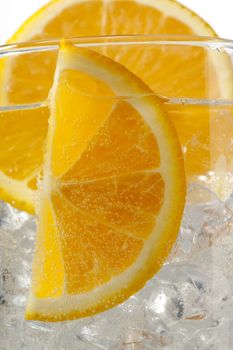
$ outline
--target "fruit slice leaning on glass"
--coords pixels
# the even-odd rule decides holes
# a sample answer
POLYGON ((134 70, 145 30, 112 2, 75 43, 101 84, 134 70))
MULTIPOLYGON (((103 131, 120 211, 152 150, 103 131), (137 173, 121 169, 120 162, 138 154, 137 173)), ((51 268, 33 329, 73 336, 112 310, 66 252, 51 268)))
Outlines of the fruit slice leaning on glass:
POLYGON ((121 65, 102 55, 88 49, 75 47, 63 42, 60 49, 54 83, 49 96, 50 117, 43 169, 43 178, 38 190, 37 209, 39 220, 36 248, 33 266, 32 284, 26 312, 26 319, 49 321, 59 321, 92 315, 118 304, 140 289, 146 282, 159 269, 166 258, 176 238, 179 228, 185 200, 185 177, 181 149, 175 130, 164 112, 161 101, 141 80, 121 65))
MULTIPOLYGON (((145 34, 168 34, 216 36, 215 32, 198 16, 179 4, 171 0, 103 1, 57 0, 51 2, 40 10, 24 23, 14 36, 10 39, 9 43, 35 40, 96 35, 145 34)), ((209 87, 206 83, 206 52, 199 47, 189 46, 176 46, 150 45, 145 50, 138 46, 104 46, 94 49, 120 63, 143 80, 156 94, 171 97, 201 98, 221 96, 227 97, 231 95, 233 90, 229 83, 229 72, 228 65, 222 58, 212 62, 213 69, 208 69, 208 73, 212 72, 211 81, 212 91, 208 91, 209 87)), ((30 111, 11 111, 8 118, 0 118, 0 146, 4 151, 0 157, 0 198, 11 203, 19 209, 34 213, 34 192, 36 188, 36 175, 41 169, 43 154, 43 144, 46 136, 49 111, 45 106, 43 109, 34 109, 30 111), (28 157, 28 144, 32 144, 30 157, 28 157)), ((26 55, 18 55, 2 60, 0 83, 0 105, 28 104, 37 103, 46 99, 53 82, 53 78, 57 57, 57 52, 43 52, 26 55)), ((193 154, 187 158, 186 168, 189 179, 206 171, 201 161, 195 161, 195 172, 193 162, 193 154)), ((177 129, 184 150, 190 142, 190 136, 183 132, 182 123, 182 116, 179 112, 179 123, 177 129)), ((196 122, 189 125, 190 135, 194 134, 198 126, 204 118, 202 114, 199 118, 194 117, 196 122)), ((171 116, 176 122, 175 113, 169 111, 171 116)), ((203 138, 208 139, 208 128, 203 138)), ((208 124, 209 115, 206 119, 208 124)))

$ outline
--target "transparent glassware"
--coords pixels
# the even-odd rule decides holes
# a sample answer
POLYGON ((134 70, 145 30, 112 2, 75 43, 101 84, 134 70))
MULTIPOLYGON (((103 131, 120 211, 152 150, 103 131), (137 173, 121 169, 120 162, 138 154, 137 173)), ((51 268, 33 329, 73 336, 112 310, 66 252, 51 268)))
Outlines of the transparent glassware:
MULTIPOLYGON (((30 285, 31 268, 36 230, 36 218, 4 202, 0 202, 0 349, 65 349, 70 350, 119 349, 164 349, 168 350, 211 349, 231 350, 233 338, 233 272, 232 268, 233 258, 233 70, 233 42, 216 38, 170 36, 127 36, 76 38, 69 40, 75 45, 97 51, 121 63, 147 83, 157 96, 162 98, 165 110, 176 128, 182 147, 187 179, 187 192, 186 205, 178 238, 164 266, 142 290, 119 306, 89 318, 58 323, 31 322, 24 320, 24 312, 28 290, 30 285)), ((22 43, 0 47, 0 131, 0 135, 7 136, 6 121, 15 110, 20 110, 22 120, 28 118, 43 119, 43 124, 37 123, 43 137, 36 147, 42 151, 46 132, 46 122, 49 115, 47 99, 52 83, 59 45, 59 41, 49 41, 22 43), (42 63, 35 70, 35 62, 39 59, 42 63), (9 77, 9 65, 12 70, 13 82, 9 77), (23 80, 24 89, 20 88, 23 80)), ((19 169, 12 168, 11 147, 7 154, 3 148, 4 136, 0 142, 0 188, 2 172, 19 180, 19 169)), ((34 144, 29 144, 25 154, 34 159, 35 170, 42 160, 33 153, 34 144)))

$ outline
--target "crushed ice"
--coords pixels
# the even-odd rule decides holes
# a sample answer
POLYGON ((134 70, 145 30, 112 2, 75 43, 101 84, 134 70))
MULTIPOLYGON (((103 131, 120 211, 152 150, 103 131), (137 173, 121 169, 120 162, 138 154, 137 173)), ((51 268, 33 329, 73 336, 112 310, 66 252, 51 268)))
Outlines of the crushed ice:
POLYGON ((59 324, 32 322, 24 322, 23 315, 27 293, 30 282, 30 273, 35 233, 35 223, 32 216, 16 210, 0 201, 0 349, 19 349, 48 350, 52 349, 71 350, 75 349, 84 350, 154 350, 158 349, 171 350, 228 350, 232 349, 233 337, 233 201, 233 194, 225 203, 218 199, 214 193, 202 186, 195 184, 189 187, 187 202, 179 236, 167 262, 157 275, 138 293, 119 306, 91 318, 59 324))

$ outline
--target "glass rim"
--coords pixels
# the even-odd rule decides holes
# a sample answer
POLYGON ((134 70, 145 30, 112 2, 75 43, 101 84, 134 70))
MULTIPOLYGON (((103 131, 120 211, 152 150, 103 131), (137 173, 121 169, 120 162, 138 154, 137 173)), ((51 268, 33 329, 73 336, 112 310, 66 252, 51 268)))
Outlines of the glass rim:
MULTIPOLYGON (((220 51, 220 52, 225 49, 233 51, 233 40, 207 36, 167 34, 156 34, 140 35, 136 34, 134 35, 127 35, 93 36, 51 39, 47 40, 38 40, 0 45, 0 64, 2 59, 16 55, 58 51, 62 40, 64 40, 78 47, 84 47, 92 49, 99 47, 110 47, 125 46, 146 46, 160 46, 158 45, 172 46, 176 45, 181 47, 200 47, 220 51)), ((162 98, 165 102, 193 104, 199 104, 200 99, 183 97, 179 98, 167 97, 156 93, 152 93, 162 98)), ((44 101, 40 101, 32 104, 24 104, 24 103, 2 106, 0 103, 0 111, 5 111, 10 110, 15 107, 22 109, 35 108, 44 106, 44 101)), ((214 101, 214 105, 233 105, 233 99, 232 98, 221 98, 214 101)), ((210 99, 206 98, 201 101, 205 105, 210 103, 210 99)))
MULTIPOLYGON (((141 45, 174 45, 187 46, 206 47, 214 49, 220 49, 224 48, 233 50, 233 40, 214 37, 193 35, 158 34, 135 34, 133 35, 114 35, 92 36, 65 38, 63 39, 79 47, 87 47, 91 48, 104 46, 141 45)), ((56 39, 37 40, 14 43, 8 43, 0 46, 0 57, 7 55, 24 53, 48 51, 54 51, 58 50, 60 43, 62 39, 56 39)))

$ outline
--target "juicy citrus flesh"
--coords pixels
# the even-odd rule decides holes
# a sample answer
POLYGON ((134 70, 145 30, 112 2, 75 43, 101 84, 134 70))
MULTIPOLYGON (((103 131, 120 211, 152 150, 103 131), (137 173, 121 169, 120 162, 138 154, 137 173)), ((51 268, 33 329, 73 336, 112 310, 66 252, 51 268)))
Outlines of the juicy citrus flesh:
POLYGON ((101 55, 89 50, 76 48, 63 44, 60 51, 55 83, 50 95, 50 106, 51 110, 45 160, 43 169, 44 175, 39 193, 38 206, 39 225, 33 269, 32 284, 26 314, 27 319, 50 321, 59 321, 92 315, 118 304, 140 289, 153 274, 159 269, 167 255, 177 235, 184 206, 185 188, 185 180, 181 150, 175 131, 163 111, 160 101, 143 82, 120 65, 101 55))
POLYGON ((34 212, 33 197, 36 186, 36 182, 35 178, 42 164, 44 145, 48 127, 48 121, 49 109, 46 107, 41 107, 28 110, 12 110, 0 112, 0 147, 1 151, 0 156, 0 197, 8 201, 20 209, 32 213, 34 212))
MULTIPOLYGON (((98 35, 129 34, 175 34, 188 35, 193 34, 209 36, 216 36, 214 32, 203 20, 183 6, 171 0, 105 1, 56 0, 51 2, 32 16, 17 32, 8 42, 14 42, 65 37, 72 37, 98 35)), ((208 75, 212 82, 210 91, 206 76, 206 64, 208 60, 208 54, 203 48, 187 46, 166 45, 110 46, 104 45, 97 50, 121 63, 138 76, 155 92, 160 95, 175 97, 200 97, 232 96, 232 90, 229 86, 229 73, 224 74, 225 79, 219 79, 215 74, 223 71, 222 67, 215 69, 214 65, 208 64, 208 75)), ((45 100, 52 85, 57 57, 57 53, 44 52, 39 53, 22 54, 6 60, 2 63, 1 85, 5 88, 0 90, 0 104, 27 104, 45 100)), ((22 185, 13 181, 11 175, 5 173, 5 163, 2 171, 9 185, 0 178, 1 198, 20 208, 33 210, 34 205, 32 201, 34 191, 28 184, 28 177, 22 177, 22 185), (20 195, 14 196, 17 186, 21 186, 20 195)), ((28 129, 27 125, 19 118, 19 129, 18 134, 23 136, 28 129)), ((38 139, 44 135, 35 122, 34 132, 39 134, 38 139)), ((38 169, 41 165, 42 153, 37 158, 38 169)), ((34 168, 27 160, 28 169, 34 168)), ((31 178, 35 175, 34 170, 30 173, 31 178)), ((28 141, 26 146, 30 147, 30 142, 28 141)), ((22 168, 21 164, 17 164, 18 168, 22 168)), ((34 177, 33 185, 37 182, 34 177)), ((26 163, 22 158, 22 163, 26 163)))

